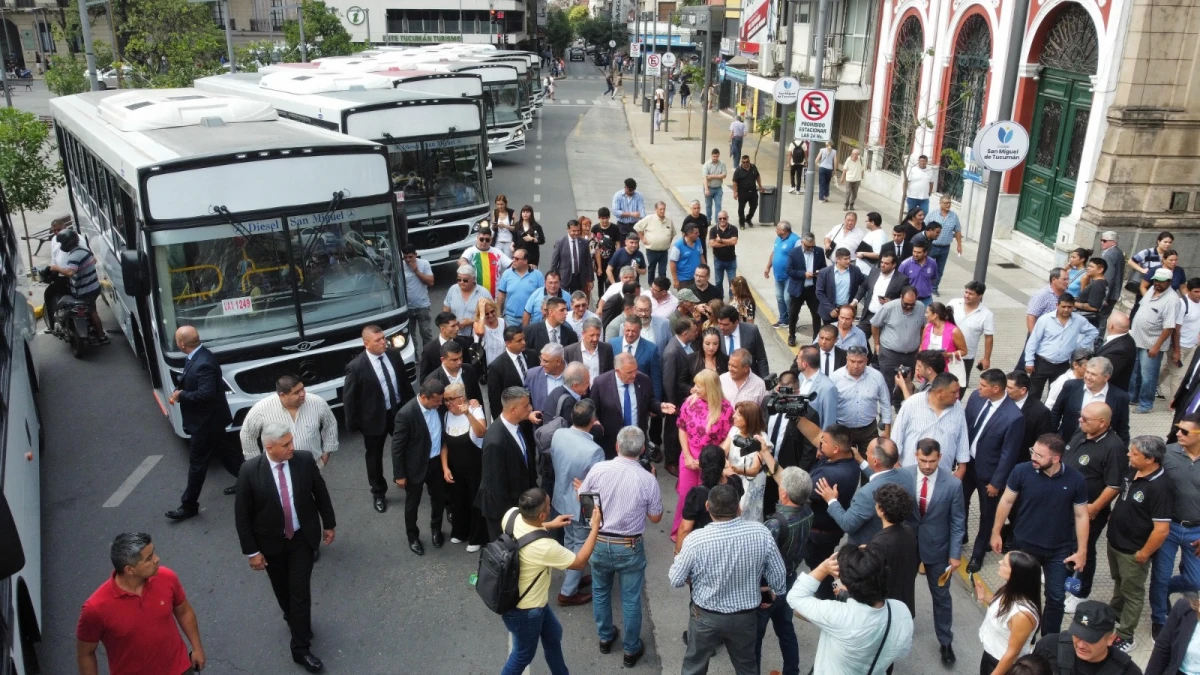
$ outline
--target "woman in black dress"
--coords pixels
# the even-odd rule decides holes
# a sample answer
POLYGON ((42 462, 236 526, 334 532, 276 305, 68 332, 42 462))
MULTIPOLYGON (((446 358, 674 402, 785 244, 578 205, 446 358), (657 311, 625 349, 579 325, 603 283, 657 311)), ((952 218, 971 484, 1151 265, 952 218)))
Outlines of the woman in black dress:
POLYGON ((728 371, 728 358, 721 350, 721 334, 717 328, 707 328, 701 335, 701 348, 695 351, 691 357, 691 364, 688 375, 688 382, 694 380, 695 375, 706 369, 715 370, 719 376, 728 371))
MULTIPOLYGON (((887 598, 903 601, 915 618, 915 581, 918 574, 920 563, 917 538, 913 530, 905 522, 913 512, 913 497, 899 484, 888 484, 880 487, 874 494, 875 510, 884 527, 873 536, 867 547, 878 552, 887 563, 887 598)), ((941 575, 939 570, 927 570, 927 574, 941 575)))
POLYGON ((537 267, 540 260, 540 245, 545 244, 545 237, 542 227, 535 221, 533 208, 529 204, 522 206, 520 218, 514 229, 512 247, 514 251, 519 250, 527 251, 530 266, 537 267))
POLYGON ((449 505, 452 517, 451 544, 467 542, 467 552, 474 553, 488 542, 486 523, 480 511, 473 503, 481 482, 482 468, 481 441, 487 430, 483 409, 479 401, 466 399, 464 385, 455 383, 446 387, 443 401, 447 409, 443 421, 443 446, 441 452, 441 461, 445 479, 450 489, 449 505))
POLYGON ((701 479, 701 484, 691 488, 685 498, 680 525, 675 546, 675 553, 678 554, 686 537, 692 532, 702 528, 712 522, 706 506, 709 491, 718 484, 731 483, 737 491, 740 499, 744 492, 744 487, 741 480, 732 477, 726 470, 726 452, 716 445, 708 445, 702 448, 699 459, 701 479))

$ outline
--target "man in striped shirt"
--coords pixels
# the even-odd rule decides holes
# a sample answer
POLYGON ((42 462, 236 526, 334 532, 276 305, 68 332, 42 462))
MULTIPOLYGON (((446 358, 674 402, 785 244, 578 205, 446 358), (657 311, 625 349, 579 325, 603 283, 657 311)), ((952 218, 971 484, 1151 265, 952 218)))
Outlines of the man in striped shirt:
POLYGON ((268 396, 259 401, 251 408, 242 424, 240 438, 244 457, 248 460, 260 454, 262 450, 259 441, 262 430, 266 425, 275 422, 286 424, 291 428, 295 450, 311 452, 319 468, 323 468, 328 462, 331 454, 338 450, 338 425, 329 404, 317 395, 308 395, 302 381, 294 375, 283 375, 276 382, 276 396, 268 396))
POLYGON ((110 343, 97 310, 96 301, 100 292, 100 285, 96 269, 96 260, 92 252, 81 245, 78 233, 71 229, 66 229, 56 236, 56 240, 67 257, 66 266, 50 265, 50 270, 68 277, 71 294, 87 303, 89 310, 89 318, 96 335, 96 343, 103 345, 110 343))

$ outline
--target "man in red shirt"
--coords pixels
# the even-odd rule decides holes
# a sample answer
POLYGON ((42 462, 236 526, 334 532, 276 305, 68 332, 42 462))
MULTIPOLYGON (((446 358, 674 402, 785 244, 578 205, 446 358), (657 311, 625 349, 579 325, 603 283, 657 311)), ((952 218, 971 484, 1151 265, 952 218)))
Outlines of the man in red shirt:
POLYGON ((111 675, 182 675, 204 669, 206 660, 200 638, 196 616, 175 573, 160 565, 150 535, 142 533, 122 533, 114 539, 110 553, 115 570, 110 579, 100 586, 83 605, 77 628, 77 659, 80 675, 99 675, 96 653, 98 643, 104 643, 111 675), (181 628, 193 648, 190 655, 179 633, 181 628))

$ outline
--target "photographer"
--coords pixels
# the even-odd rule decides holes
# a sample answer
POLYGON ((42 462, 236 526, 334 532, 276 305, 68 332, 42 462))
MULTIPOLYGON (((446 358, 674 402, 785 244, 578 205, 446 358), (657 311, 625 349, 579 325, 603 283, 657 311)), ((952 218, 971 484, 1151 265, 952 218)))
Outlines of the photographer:
POLYGON ((836 422, 838 406, 838 392, 830 379, 820 372, 820 349, 814 345, 808 345, 801 348, 795 363, 798 374, 799 394, 807 396, 811 394, 816 394, 813 407, 817 410, 820 425, 825 426, 836 422))
POLYGON ((608 653, 619 635, 612 622, 611 594, 615 577, 620 574, 622 611, 625 633, 623 640, 624 661, 625 667, 633 667, 644 653, 645 647, 640 637, 646 562, 643 534, 647 521, 657 523, 662 519, 663 509, 659 485, 652 470, 647 470, 639 460, 645 451, 646 439, 642 430, 634 426, 626 426, 616 434, 617 457, 594 465, 577 488, 578 494, 593 493, 598 494, 597 505, 605 514, 592 558, 592 584, 593 610, 598 629, 601 653, 608 653))
POLYGON ((936 377, 946 370, 945 354, 940 350, 923 350, 916 353, 914 368, 910 371, 906 366, 899 368, 894 378, 894 383, 897 389, 901 392, 902 400, 907 400, 915 394, 925 392, 936 377))
POLYGON ((763 522, 763 497, 767 480, 759 454, 760 449, 770 452, 774 449, 764 434, 765 424, 762 408, 756 403, 743 401, 736 404, 733 419, 733 425, 728 436, 721 446, 726 454, 729 467, 734 474, 742 476, 745 486, 745 491, 740 500, 741 519, 763 522))
MULTIPOLYGON (((800 431, 796 418, 804 417, 814 425, 818 424, 817 411, 801 401, 797 410, 797 381, 796 374, 786 370, 778 376, 778 381, 771 394, 764 401, 764 412, 767 416, 767 437, 774 450, 774 458, 781 467, 797 467, 809 472, 817 458, 817 450, 800 431)), ((765 518, 775 512, 775 506, 779 501, 778 488, 775 481, 767 481, 764 496, 763 514, 765 518)))

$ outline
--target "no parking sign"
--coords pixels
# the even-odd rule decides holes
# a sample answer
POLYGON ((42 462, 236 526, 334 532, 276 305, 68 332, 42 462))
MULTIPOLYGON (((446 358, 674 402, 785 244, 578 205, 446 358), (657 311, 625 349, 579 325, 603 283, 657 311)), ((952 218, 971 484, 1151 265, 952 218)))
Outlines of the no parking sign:
POLYGON ((652 76, 661 76, 661 54, 649 54, 646 61, 647 65, 647 69, 646 74, 652 76))
POLYGON ((796 140, 821 141, 832 139, 833 108, 834 104, 834 91, 819 89, 800 89, 797 104, 795 131, 796 140))

